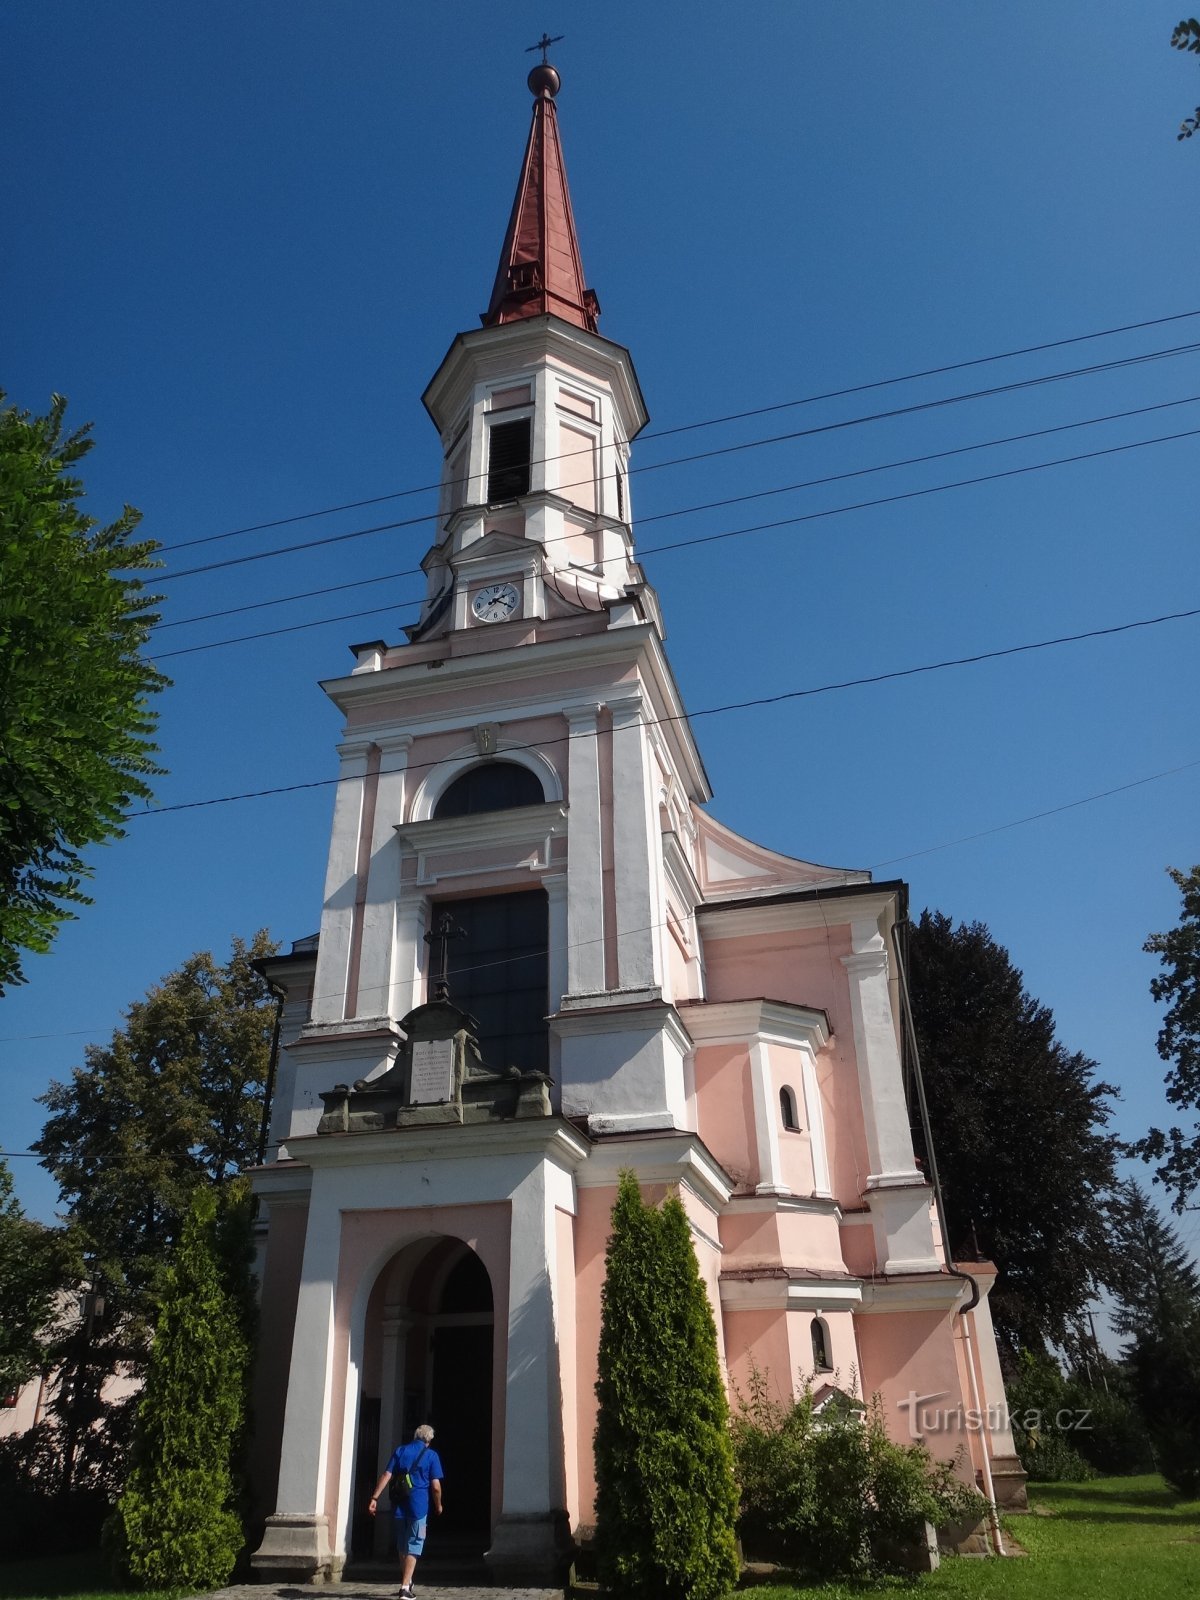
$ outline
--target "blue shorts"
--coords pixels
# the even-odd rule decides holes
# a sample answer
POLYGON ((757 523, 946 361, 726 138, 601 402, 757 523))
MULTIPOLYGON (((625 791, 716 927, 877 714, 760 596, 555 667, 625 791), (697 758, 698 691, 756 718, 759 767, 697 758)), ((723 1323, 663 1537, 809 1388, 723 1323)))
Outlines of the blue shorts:
POLYGON ((427 1518, 423 1516, 419 1518, 397 1515, 395 1519, 395 1538, 397 1552, 401 1555, 409 1554, 418 1557, 422 1554, 426 1535, 427 1518))

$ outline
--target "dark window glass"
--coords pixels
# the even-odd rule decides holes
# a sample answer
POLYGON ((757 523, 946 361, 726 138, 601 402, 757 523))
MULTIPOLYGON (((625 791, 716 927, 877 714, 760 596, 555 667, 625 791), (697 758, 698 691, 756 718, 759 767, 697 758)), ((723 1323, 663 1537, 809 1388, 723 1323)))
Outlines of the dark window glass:
POLYGON ((615 474, 615 479, 618 519, 623 521, 625 517, 624 494, 624 487, 623 478, 619 467, 615 474))
POLYGON ((798 1118, 794 1096, 790 1088, 785 1087, 780 1090, 780 1101, 782 1121, 785 1129, 796 1131, 800 1131, 800 1124, 798 1118))
POLYGON ((504 423, 495 424, 490 428, 487 499, 489 504, 513 499, 528 493, 530 484, 531 420, 526 418, 504 423))
POLYGON ((819 1371, 827 1371, 832 1370, 830 1362, 826 1327, 822 1319, 818 1317, 813 1317, 811 1325, 811 1335, 814 1370, 819 1371))
POLYGON ((475 1017, 479 1027, 478 1037, 484 1063, 492 1070, 514 1065, 524 1070, 546 1070, 548 1059, 548 913, 545 893, 534 891, 436 903, 430 908, 433 926, 444 908, 464 934, 451 942, 448 978, 452 1002, 475 1017))
POLYGON ((435 820, 541 804, 546 800, 539 778, 529 769, 511 762, 489 761, 469 769, 451 783, 436 803, 433 814, 435 820))

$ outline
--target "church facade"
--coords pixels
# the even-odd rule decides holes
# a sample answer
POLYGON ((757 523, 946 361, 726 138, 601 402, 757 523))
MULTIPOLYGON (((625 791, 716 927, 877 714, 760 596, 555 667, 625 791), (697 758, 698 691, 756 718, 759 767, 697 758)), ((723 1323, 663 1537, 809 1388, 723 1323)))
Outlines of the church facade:
POLYGON ((532 72, 533 124, 484 325, 455 339, 424 395, 444 459, 437 535, 424 560, 429 595, 405 642, 357 645, 353 670, 323 686, 345 717, 320 933, 264 966, 285 997, 267 1159, 252 1175, 262 1214, 262 1333, 253 1482, 267 1525, 254 1563, 263 1574, 327 1575, 381 1550, 384 1533, 364 1515, 372 1484, 395 1443, 431 1420, 446 1469, 445 1541, 482 1550, 497 1577, 551 1577, 593 1520, 594 1391, 605 1246, 619 1171, 631 1168, 650 1197, 676 1189, 688 1214, 730 1384, 757 1370, 786 1395, 809 1383, 881 1398, 896 1438, 917 1437, 1003 1498, 1020 1487, 987 1303, 991 1266, 960 1273, 945 1259, 932 1190, 915 1156, 904 1075, 896 929, 906 917, 906 886, 781 855, 737 836, 709 815, 709 785, 665 651, 659 601, 636 560, 629 478, 631 447, 648 417, 629 352, 598 333, 598 299, 585 286, 557 124, 558 73, 547 64, 532 72))

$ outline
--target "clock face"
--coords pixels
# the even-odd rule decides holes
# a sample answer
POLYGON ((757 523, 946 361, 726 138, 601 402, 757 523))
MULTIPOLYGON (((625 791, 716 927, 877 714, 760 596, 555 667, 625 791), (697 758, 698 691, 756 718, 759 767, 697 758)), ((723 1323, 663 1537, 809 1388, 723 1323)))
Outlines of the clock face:
POLYGON ((508 619, 515 613, 520 599, 517 588, 511 583, 503 582, 486 586, 477 591, 472 600, 472 612, 480 622, 496 622, 508 619))

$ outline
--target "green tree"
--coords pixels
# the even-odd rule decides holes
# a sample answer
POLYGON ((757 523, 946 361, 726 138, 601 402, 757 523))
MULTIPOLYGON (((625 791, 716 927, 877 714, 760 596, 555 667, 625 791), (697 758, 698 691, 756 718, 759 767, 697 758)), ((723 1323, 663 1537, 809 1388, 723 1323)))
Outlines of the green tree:
POLYGON ((58 1292, 72 1282, 73 1253, 63 1233, 27 1219, 13 1192, 12 1176, 5 1162, 0 1158, 0 1395, 17 1390, 45 1365, 53 1336, 58 1292))
POLYGON ((607 1251, 599 1352, 598 1415, 595 1437, 597 1527, 596 1544, 600 1581, 609 1595, 635 1600, 714 1600, 732 1588, 739 1574, 734 1532, 738 1500, 733 1474, 727 1403, 719 1364, 712 1312, 699 1272, 687 1217, 677 1196, 668 1196, 660 1210, 644 1203, 633 1173, 621 1174, 607 1251))
MULTIPOLYGON (((1174 29, 1171 38, 1171 46, 1186 53, 1200 54, 1200 20, 1191 18, 1181 20, 1174 29)), ((1193 114, 1183 120, 1177 138, 1182 140, 1191 138, 1200 128, 1200 105, 1193 114)))
POLYGON ((947 916, 927 909, 911 932, 909 951, 910 987, 935 1149, 945 1196, 950 1247, 956 1258, 970 1259, 977 1247, 1001 1269, 990 1303, 999 1336, 1011 1359, 1019 1349, 1069 1343, 1071 1324, 1092 1296, 1094 1284, 1110 1284, 1117 1267, 1108 1212, 1115 1197, 1117 1138, 1107 1130, 1116 1089, 1095 1077, 1096 1063, 1057 1040, 1053 1014, 1025 991, 1021 973, 982 923, 953 925, 947 916))
POLYGON ((88 846, 122 836, 122 818, 131 801, 151 798, 146 779, 157 773, 149 698, 167 682, 141 654, 156 617, 137 573, 153 565, 154 542, 129 543, 140 514, 126 506, 120 518, 103 528, 79 507, 84 485, 69 470, 91 449, 88 426, 64 435, 65 400, 56 394, 44 418, 8 406, 0 410, 0 722, 0 987, 23 981, 22 952, 48 950, 61 923, 74 915, 70 906, 89 903, 80 882, 92 874, 81 853, 88 846))
POLYGON ((249 1313, 248 1271, 251 1199, 243 1181, 217 1189, 208 1187, 195 1190, 177 1250, 166 1273, 161 1310, 138 1413, 131 1472, 107 1533, 116 1566, 144 1588, 217 1588, 230 1577, 244 1540, 239 1512, 240 1464, 247 1415, 246 1392, 252 1347, 249 1313))
MULTIPOLYGON (((1166 1079, 1166 1097, 1173 1106, 1195 1110, 1200 1107, 1200 863, 1185 874, 1171 867, 1167 871, 1182 895, 1182 913, 1178 927, 1149 936, 1142 949, 1159 957, 1164 971, 1152 980, 1150 987, 1155 1001, 1168 1003, 1156 1045, 1161 1058, 1172 1065, 1166 1079)), ((1132 1148, 1145 1159, 1159 1161, 1155 1178, 1174 1192, 1174 1209, 1182 1211, 1200 1183, 1200 1119, 1188 1130, 1175 1126, 1165 1131, 1154 1129, 1132 1148)))
POLYGON ((275 1007, 268 985, 252 964, 277 949, 263 930, 248 944, 236 939, 224 964, 207 951, 192 956, 127 1010, 125 1027, 115 1031, 109 1046, 87 1046, 84 1063, 67 1083, 53 1082, 41 1101, 51 1112, 35 1147, 58 1182, 71 1227, 125 1315, 155 1316, 155 1283, 176 1242, 194 1190, 229 1178, 254 1161, 261 1127, 275 1007))
POLYGON ((1117 1331, 1129 1338, 1124 1354, 1161 1473, 1179 1492, 1193 1497, 1200 1492, 1200 1274, 1174 1230, 1159 1214, 1144 1190, 1132 1183, 1125 1186, 1119 1224, 1124 1273, 1117 1287, 1120 1299, 1112 1320, 1117 1331))

